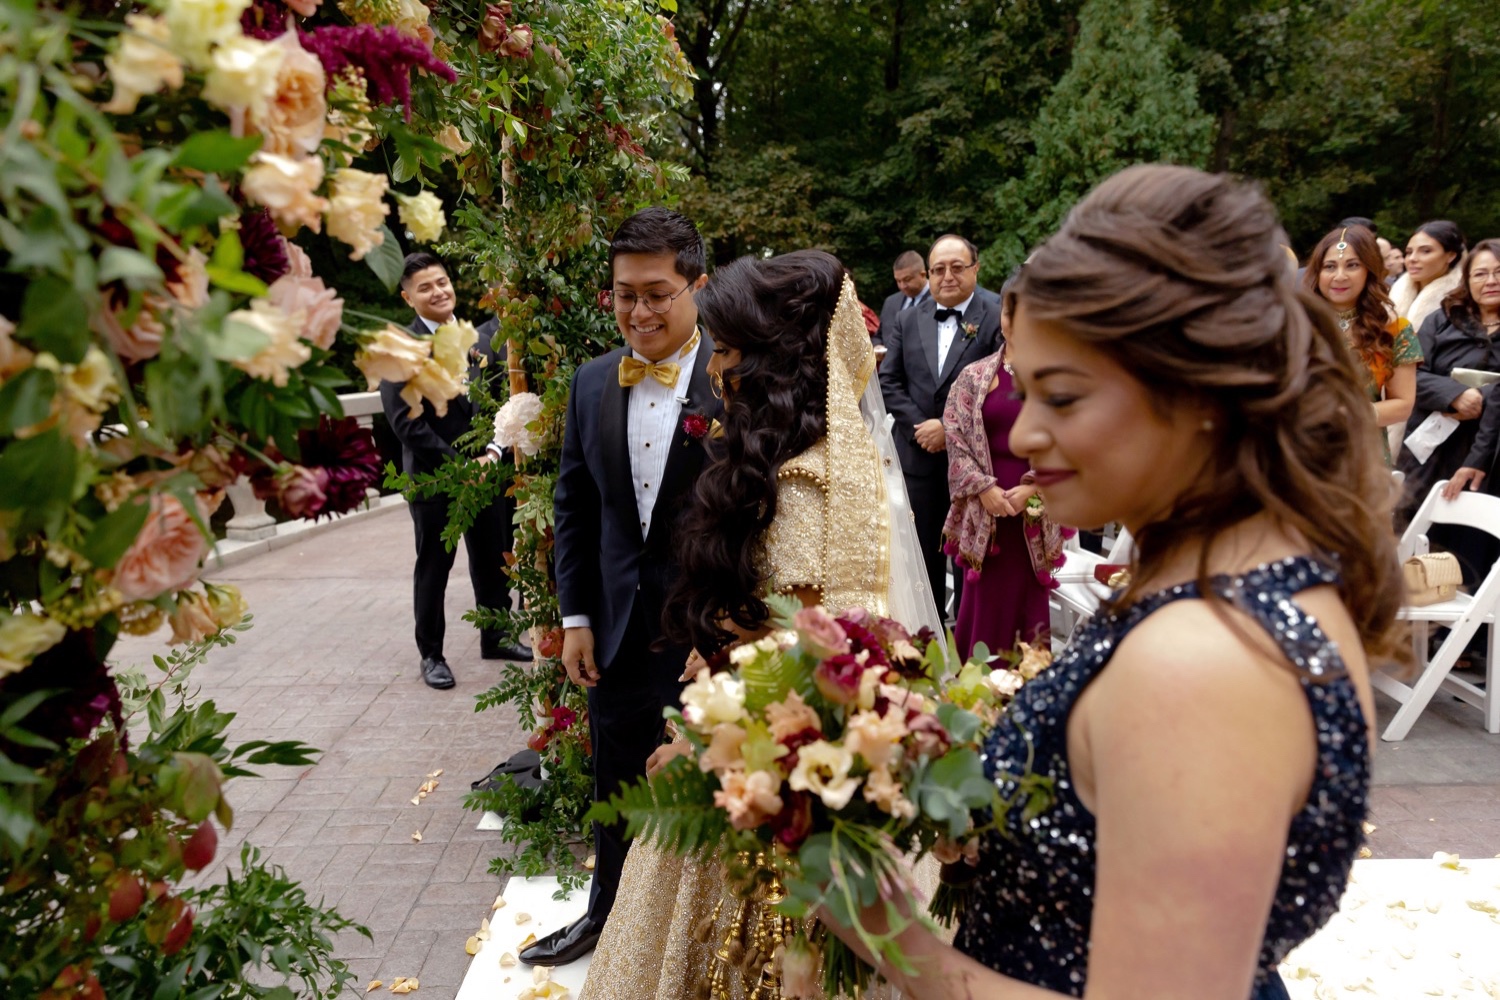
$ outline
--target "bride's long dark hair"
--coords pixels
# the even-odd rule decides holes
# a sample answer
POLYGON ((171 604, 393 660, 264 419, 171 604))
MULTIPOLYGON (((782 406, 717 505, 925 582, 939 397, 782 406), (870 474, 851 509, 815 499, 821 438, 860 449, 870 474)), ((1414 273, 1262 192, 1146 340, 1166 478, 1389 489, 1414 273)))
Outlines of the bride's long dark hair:
POLYGON ((827 332, 841 292, 845 269, 838 259, 823 251, 802 250, 767 259, 743 257, 717 270, 695 298, 701 325, 720 349, 739 351, 740 362, 724 372, 723 437, 711 443, 712 461, 701 474, 677 538, 680 578, 666 601, 665 632, 676 641, 689 641, 706 655, 722 646, 731 634, 720 625, 726 617, 744 629, 758 628, 768 618, 759 543, 777 512, 777 473, 782 464, 819 441, 826 434, 827 332))

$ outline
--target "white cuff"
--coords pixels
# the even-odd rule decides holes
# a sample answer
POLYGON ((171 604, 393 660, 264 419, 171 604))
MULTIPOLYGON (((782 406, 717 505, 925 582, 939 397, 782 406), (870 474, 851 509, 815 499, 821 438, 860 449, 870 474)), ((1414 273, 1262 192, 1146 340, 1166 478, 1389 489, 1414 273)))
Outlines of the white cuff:
POLYGON ((575 628, 591 628, 591 622, 589 616, 585 615, 573 615, 569 616, 564 616, 562 620, 562 626, 564 629, 575 628))
POLYGON ((503 458, 503 448, 492 442, 486 446, 486 450, 492 454, 498 459, 503 458))

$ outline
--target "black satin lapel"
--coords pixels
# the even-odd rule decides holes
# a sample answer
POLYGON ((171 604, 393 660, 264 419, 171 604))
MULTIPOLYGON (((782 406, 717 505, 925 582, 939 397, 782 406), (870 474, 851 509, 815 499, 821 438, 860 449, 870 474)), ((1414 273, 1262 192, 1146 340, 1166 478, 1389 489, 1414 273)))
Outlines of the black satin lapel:
POLYGON ((923 355, 926 360, 931 373, 934 387, 942 382, 939 361, 939 336, 934 312, 935 308, 931 309, 923 308, 917 317, 919 337, 923 355))
POLYGON ((674 433, 671 449, 663 475, 663 487, 653 514, 651 532, 655 536, 659 525, 670 525, 685 508, 689 499, 686 494, 703 462, 703 444, 686 433, 682 419, 693 413, 704 414, 711 422, 722 414, 722 403, 712 395, 707 366, 713 355, 714 344, 705 334, 696 356, 688 390, 687 401, 681 408, 678 426, 674 433))
MULTIPOLYGON (((635 500, 630 462, 628 438, 628 391, 620 385, 616 373, 612 371, 607 375, 600 401, 599 423, 602 458, 606 481, 616 498, 635 500)), ((639 535, 639 516, 632 516, 630 520, 639 535)))

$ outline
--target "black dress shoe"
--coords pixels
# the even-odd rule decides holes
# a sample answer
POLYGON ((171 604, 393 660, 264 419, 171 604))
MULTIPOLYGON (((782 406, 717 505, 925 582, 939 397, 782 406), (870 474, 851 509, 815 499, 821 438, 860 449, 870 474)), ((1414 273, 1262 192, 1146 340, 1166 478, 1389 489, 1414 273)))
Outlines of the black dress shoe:
POLYGON ((603 929, 603 923, 586 915, 578 920, 546 936, 519 952, 519 960, 529 965, 550 967, 568 964, 591 952, 595 947, 603 929))
POLYGON ((514 661, 529 661, 533 659, 533 652, 531 647, 521 644, 506 645, 485 643, 481 642, 481 658, 485 660, 495 660, 500 659, 514 661))
POLYGON ((429 686, 435 689, 448 689, 455 686, 455 680, 447 663, 440 657, 428 657, 421 661, 420 668, 422 679, 429 686))

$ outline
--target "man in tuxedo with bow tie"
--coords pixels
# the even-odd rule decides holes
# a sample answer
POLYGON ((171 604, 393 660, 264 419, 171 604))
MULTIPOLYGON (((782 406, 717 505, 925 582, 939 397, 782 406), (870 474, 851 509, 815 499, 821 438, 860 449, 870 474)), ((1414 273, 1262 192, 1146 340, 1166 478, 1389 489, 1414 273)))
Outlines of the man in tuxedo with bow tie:
POLYGON ((922 304, 931 299, 925 263, 917 251, 907 250, 897 257, 893 265, 893 276, 899 290, 886 298, 879 313, 880 325, 873 339, 876 344, 882 344, 884 336, 893 326, 897 314, 922 304))
MULTIPOLYGON (((963 367, 993 353, 999 346, 999 306, 989 297, 976 293, 979 262, 975 245, 959 235, 941 236, 930 249, 927 270, 931 281, 931 300, 898 313, 884 339, 888 353, 878 372, 886 407, 895 419, 893 435, 902 464, 917 531, 937 605, 946 610, 945 575, 946 557, 942 551, 942 528, 950 506, 946 448, 942 416, 955 376, 963 367)), ((960 571, 953 576, 953 610, 956 614, 962 583, 960 571)))
MULTIPOLYGON (((417 559, 414 571, 415 637, 420 659, 419 671, 424 682, 436 689, 451 689, 456 682, 444 655, 445 620, 444 597, 455 554, 440 538, 449 518, 449 499, 443 495, 408 502, 414 526, 417 559)), ((414 418, 399 394, 406 384, 383 381, 379 388, 387 421, 402 447, 402 467, 408 475, 433 472, 458 453, 452 443, 472 427, 474 409, 466 394, 449 402, 446 415, 440 416, 428 402, 414 418)), ((514 500, 503 496, 479 514, 464 537, 477 606, 499 610, 509 607, 509 584, 504 569, 504 553, 512 549, 514 500)), ((416 252, 406 256, 400 283, 403 300, 417 313, 408 329, 421 339, 429 339, 439 327, 455 319, 456 295, 443 260, 430 252, 416 252)), ((505 369, 504 344, 497 349, 490 344, 499 325, 493 318, 480 327, 468 378, 505 369)), ((481 630, 481 658, 530 660, 530 647, 503 644, 498 633, 481 630)), ((492 446, 477 460, 485 466, 501 457, 499 449, 492 446)))
MULTIPOLYGON (((677 577, 675 525, 704 463, 703 439, 721 411, 707 373, 714 344, 698 330, 694 293, 706 283, 704 246, 695 225, 680 214, 659 207, 646 209, 621 224, 610 245, 613 308, 625 346, 580 367, 571 384, 559 476, 555 491, 554 568, 564 631, 563 665, 573 681, 587 687, 597 801, 645 774, 648 757, 663 743, 663 707, 678 703, 689 648, 662 642, 664 597, 677 577)), ((628 846, 623 827, 594 825, 596 861, 586 916, 519 952, 522 962, 547 966, 566 964, 593 949, 614 902, 628 846)))

